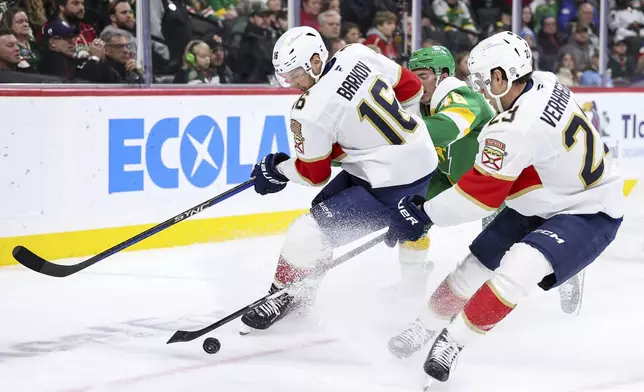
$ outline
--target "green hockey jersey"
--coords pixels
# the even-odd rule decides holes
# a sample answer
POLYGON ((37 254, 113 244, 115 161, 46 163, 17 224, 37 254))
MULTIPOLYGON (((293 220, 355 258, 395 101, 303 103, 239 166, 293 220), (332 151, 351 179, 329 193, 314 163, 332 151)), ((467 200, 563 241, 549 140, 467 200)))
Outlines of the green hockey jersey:
POLYGON ((453 77, 448 77, 438 85, 428 105, 422 105, 421 112, 435 146, 439 159, 438 171, 432 178, 426 197, 430 199, 449 188, 459 180, 462 175, 472 168, 479 146, 477 138, 483 126, 489 122, 495 114, 494 110, 488 103, 483 95, 475 92, 463 82, 453 77))

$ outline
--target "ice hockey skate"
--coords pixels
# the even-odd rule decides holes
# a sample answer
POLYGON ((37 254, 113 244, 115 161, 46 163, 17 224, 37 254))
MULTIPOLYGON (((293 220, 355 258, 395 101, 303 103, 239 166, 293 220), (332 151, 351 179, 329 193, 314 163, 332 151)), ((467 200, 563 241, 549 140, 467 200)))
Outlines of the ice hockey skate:
POLYGON ((395 356, 402 359, 409 357, 418 351, 430 341, 436 334, 436 332, 428 329, 425 326, 418 318, 406 329, 399 334, 391 338, 388 343, 388 350, 395 356))
MULTIPOLYGON (((303 317, 308 314, 315 299, 317 284, 312 287, 307 286, 297 289, 292 293, 287 292, 276 297, 252 309, 241 317, 242 324, 239 329, 239 335, 246 335, 250 333, 254 330, 265 330, 269 328, 274 324, 288 315, 303 317)), ((274 293, 280 290, 273 282, 268 293, 274 293)))
POLYGON ((456 341, 452 339, 447 330, 444 328, 436 339, 431 348, 424 365, 425 372, 434 379, 443 382, 447 381, 454 370, 456 366, 458 356, 463 347, 459 345, 456 341))

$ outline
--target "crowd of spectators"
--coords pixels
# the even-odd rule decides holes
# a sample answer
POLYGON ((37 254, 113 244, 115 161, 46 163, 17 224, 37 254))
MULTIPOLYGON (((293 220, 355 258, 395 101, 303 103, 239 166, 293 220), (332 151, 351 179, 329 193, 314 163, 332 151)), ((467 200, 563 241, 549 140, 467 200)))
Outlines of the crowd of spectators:
MULTIPOLYGON (((143 73, 136 65, 136 0, 0 0, 0 70, 10 70, 15 81, 33 80, 40 81, 138 84, 143 81, 143 73)), ((251 83, 275 83, 271 59, 273 44, 287 28, 288 13, 285 0, 150 0, 150 17, 152 41, 152 70, 155 83, 208 84, 251 83)), ((644 80, 644 14, 639 0, 609 0, 609 47, 600 48, 598 27, 599 13, 597 0, 523 0, 521 34, 533 48, 535 69, 553 71, 568 86, 605 86, 637 84, 644 80), (599 74, 599 53, 602 49, 608 54, 608 72, 599 74)), ((303 0, 299 23, 318 29, 332 55, 347 44, 362 43, 403 65, 411 52, 411 19, 409 15, 410 1, 392 0, 303 0)), ((422 0, 422 46, 445 45, 454 53, 457 64, 457 77, 464 79, 467 75, 467 54, 477 42, 490 35, 511 28, 511 0, 422 0)))

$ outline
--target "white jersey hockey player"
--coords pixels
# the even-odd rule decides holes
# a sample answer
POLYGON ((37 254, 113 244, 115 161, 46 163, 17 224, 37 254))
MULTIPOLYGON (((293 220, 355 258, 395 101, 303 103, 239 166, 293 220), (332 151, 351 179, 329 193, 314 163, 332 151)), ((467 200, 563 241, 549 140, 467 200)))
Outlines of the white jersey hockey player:
MULTIPOLYGON (((308 186, 325 186, 313 201, 310 213, 299 218, 289 227, 270 291, 274 292, 289 284, 309 276, 317 266, 330 261, 333 247, 348 243, 364 235, 388 226, 391 212, 401 197, 424 192, 437 165, 438 159, 426 126, 420 117, 405 110, 402 105, 417 108, 422 91, 421 83, 414 74, 363 45, 348 45, 327 61, 328 53, 318 32, 310 27, 296 27, 286 32, 275 45, 273 59, 277 79, 285 87, 296 87, 305 92, 292 107, 290 124, 294 139, 296 156, 290 157, 283 152, 268 155, 253 168, 252 175, 256 177, 255 190, 262 195, 281 191, 289 181, 308 186), (343 169, 330 183, 332 161, 339 162, 343 169)), ((264 330, 301 304, 310 305, 320 279, 308 279, 310 289, 298 294, 286 293, 242 316, 242 323, 251 328, 264 330)))
POLYGON ((522 38, 510 32, 502 32, 482 41, 472 51, 468 62, 471 85, 484 92, 499 112, 482 130, 479 139, 479 151, 473 168, 461 178, 455 186, 427 202, 419 197, 402 198, 395 213, 389 233, 393 238, 412 240, 419 238, 430 225, 449 226, 479 219, 489 214, 505 201, 508 207, 471 243, 470 253, 433 293, 429 301, 429 307, 399 340, 400 346, 414 352, 430 340, 435 331, 439 331, 424 364, 424 370, 432 379, 446 381, 463 347, 482 336, 505 318, 523 298, 539 285, 544 291, 556 287, 594 261, 614 239, 622 221, 623 211, 622 181, 598 132, 590 123, 569 89, 560 83, 554 73, 532 72, 532 54, 529 46, 522 38), (410 215, 423 224, 411 225, 402 213, 410 215), (444 330, 445 320, 452 320, 444 330))

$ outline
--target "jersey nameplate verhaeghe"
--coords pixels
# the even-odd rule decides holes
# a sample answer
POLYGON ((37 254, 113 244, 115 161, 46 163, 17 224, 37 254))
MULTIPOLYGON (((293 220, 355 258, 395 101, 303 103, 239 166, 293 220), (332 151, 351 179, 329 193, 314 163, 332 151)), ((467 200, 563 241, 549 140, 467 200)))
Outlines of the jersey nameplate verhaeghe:
POLYGON ((558 81, 557 80, 554 87, 551 95, 540 117, 540 119, 552 127, 556 127, 557 124, 561 119, 568 105, 571 95, 571 90, 569 89, 558 81))

